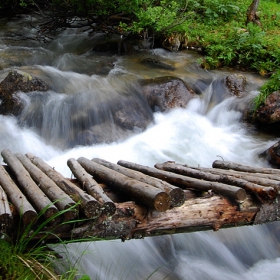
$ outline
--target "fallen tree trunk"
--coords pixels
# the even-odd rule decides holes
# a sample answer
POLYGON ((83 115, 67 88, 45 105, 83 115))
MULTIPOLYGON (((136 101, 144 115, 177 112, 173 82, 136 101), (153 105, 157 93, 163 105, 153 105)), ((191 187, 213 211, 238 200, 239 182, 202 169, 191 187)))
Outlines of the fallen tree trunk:
POLYGON ((220 183, 214 182, 205 181, 196 179, 166 171, 163 171, 158 169, 145 166, 133 163, 127 162, 122 160, 117 162, 118 164, 125 167, 136 170, 149 175, 166 181, 172 184, 186 188, 191 189, 202 191, 207 191, 211 190, 216 193, 224 195, 238 201, 243 201, 246 196, 246 191, 241 188, 220 183))
POLYGON ((199 179, 217 182, 221 182, 227 184, 235 185, 245 189, 247 191, 255 193, 259 196, 266 199, 274 199, 277 195, 277 191, 272 187, 266 187, 252 183, 243 179, 228 175, 224 174, 213 174, 209 172, 204 172, 206 171, 192 169, 182 165, 171 162, 166 162, 162 164, 156 164, 155 167, 161 170, 170 171, 179 174, 193 177, 199 179))
POLYGON ((22 220, 25 225, 27 225, 33 222, 37 219, 37 213, 36 211, 27 199, 11 178, 5 169, 1 164, 0 167, 0 183, 2 187, 8 195, 11 202, 13 204, 17 211, 21 216, 22 220))
POLYGON ((29 173, 33 179, 42 190, 48 197, 50 199, 55 202, 55 204, 59 210, 66 210, 72 208, 71 211, 63 211, 64 220, 71 220, 77 217, 78 211, 73 208, 75 202, 60 188, 44 173, 36 166, 31 162, 29 158, 21 154, 17 153, 16 156, 20 161, 25 168, 29 173))
POLYGON ((116 207, 113 201, 107 196, 102 188, 85 170, 79 163, 76 159, 70 158, 72 159, 68 159, 67 163, 69 167, 73 173, 76 178, 81 182, 82 186, 86 189, 88 193, 94 197, 101 205, 101 209, 103 214, 110 216, 114 214, 116 210, 116 207))
POLYGON ((83 167, 86 171, 114 188, 116 188, 121 191, 138 201, 142 202, 155 209, 159 211, 165 211, 170 208, 170 196, 166 193, 159 189, 126 176, 120 173, 82 157, 77 160, 83 167))
POLYGON ((100 159, 94 158, 96 159, 92 159, 92 161, 105 166, 129 177, 137 180, 151 185, 161 190, 166 192, 170 195, 171 199, 170 203, 172 207, 176 207, 180 206, 184 203, 185 199, 185 195, 183 189, 174 186, 162 180, 149 176, 137 171, 120 166, 121 165, 111 163, 102 159, 100 159))
POLYGON ((279 220, 279 213, 280 201, 275 199, 272 203, 266 203, 262 204, 249 195, 246 198, 243 203, 239 205, 223 197, 216 195, 209 197, 197 198, 186 200, 182 206, 169 209, 165 212, 162 212, 147 208, 134 202, 126 202, 118 204, 116 213, 109 219, 105 219, 101 215, 95 222, 87 221, 79 226, 74 228, 71 232, 60 232, 56 234, 64 240, 70 238, 78 239, 89 238, 93 237, 93 240, 104 239, 119 239, 126 240, 136 238, 136 239, 151 236, 209 230, 218 230, 221 228, 227 228, 248 225, 261 224, 266 222, 279 220))
POLYGON ((91 196, 87 194, 82 190, 74 184, 65 178, 59 173, 57 172, 51 167, 41 159, 29 153, 25 155, 31 160, 31 162, 35 165, 40 169, 50 178, 66 193, 76 202, 78 203, 80 202, 83 210, 86 217, 91 218, 98 217, 101 213, 101 208, 99 203, 91 196))
POLYGON ((27 171, 15 155, 8 150, 3 150, 1 154, 4 160, 9 166, 16 178, 19 184, 30 201, 34 204, 38 211, 39 211, 48 219, 54 216, 58 211, 56 207, 52 202, 42 191, 35 183, 27 171))

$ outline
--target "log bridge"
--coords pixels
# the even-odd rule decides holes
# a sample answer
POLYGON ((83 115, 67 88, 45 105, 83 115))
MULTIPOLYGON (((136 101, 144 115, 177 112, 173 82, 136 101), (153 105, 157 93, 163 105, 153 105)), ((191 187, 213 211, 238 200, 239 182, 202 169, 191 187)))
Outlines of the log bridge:
POLYGON ((259 224, 279 220, 280 170, 271 168, 257 168, 225 161, 214 161, 212 168, 193 167, 172 162, 158 163, 153 168, 121 160, 116 164, 104 160, 99 158, 89 159, 82 157, 77 159, 71 158, 67 163, 74 177, 70 179, 64 177, 40 158, 32 154, 13 153, 9 150, 3 150, 1 154, 4 162, 0 167, 0 231, 2 236, 7 236, 15 240, 22 234, 27 231, 32 240, 48 239, 49 242, 77 240, 120 239, 125 240, 149 236, 206 230, 219 230, 220 228, 259 224))

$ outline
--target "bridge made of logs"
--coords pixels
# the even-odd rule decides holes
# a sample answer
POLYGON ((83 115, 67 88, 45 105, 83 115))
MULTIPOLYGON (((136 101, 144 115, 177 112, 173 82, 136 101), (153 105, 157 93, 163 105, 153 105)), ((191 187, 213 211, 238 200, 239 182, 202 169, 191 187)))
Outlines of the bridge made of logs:
POLYGON ((82 157, 77 159, 70 158, 67 163, 73 174, 74 179, 67 179, 41 159, 31 154, 25 154, 13 153, 9 150, 3 150, 1 154, 5 164, 0 165, 0 230, 3 235, 15 239, 19 233, 26 229, 38 233, 31 238, 37 239, 43 236, 51 241, 64 240, 87 240, 91 238, 114 239, 121 239, 142 238, 147 236, 196 231, 257 224, 279 220, 280 200, 280 170, 271 168, 257 168, 224 161, 214 161, 212 168, 192 167, 171 162, 156 164, 154 168, 121 160, 116 164, 104 160, 99 158, 89 159, 82 157))

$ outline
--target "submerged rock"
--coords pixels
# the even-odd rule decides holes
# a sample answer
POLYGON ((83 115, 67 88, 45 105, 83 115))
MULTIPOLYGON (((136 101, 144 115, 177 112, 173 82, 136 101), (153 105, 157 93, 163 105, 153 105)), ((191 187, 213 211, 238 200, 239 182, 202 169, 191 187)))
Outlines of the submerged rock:
POLYGON ((196 96, 195 92, 181 79, 176 77, 170 76, 166 76, 164 77, 160 77, 151 79, 141 80, 140 82, 141 90, 148 103, 153 111, 159 111, 163 112, 170 109, 175 108, 185 108, 189 101, 196 96))
POLYGON ((11 71, 7 76, 0 84, 0 97, 1 101, 0 108, 0 114, 7 115, 19 115, 22 110, 24 105, 22 100, 15 94, 18 92, 23 92, 25 93, 35 91, 45 91, 49 90, 49 86, 39 79, 34 77, 27 73, 19 71, 11 71))

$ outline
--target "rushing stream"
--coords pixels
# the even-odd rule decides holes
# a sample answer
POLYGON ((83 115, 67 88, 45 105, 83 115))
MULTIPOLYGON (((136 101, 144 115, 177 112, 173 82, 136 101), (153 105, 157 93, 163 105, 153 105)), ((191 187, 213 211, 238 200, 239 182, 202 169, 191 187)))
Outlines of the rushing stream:
MULTIPOLYGON (((0 23, 0 82, 11 69, 17 69, 39 77, 49 84, 53 89, 44 94, 37 92, 26 95, 19 93, 19 98, 24 98, 25 108, 19 121, 11 116, 0 116, 0 150, 9 149, 13 152, 32 153, 42 158, 58 171, 70 178, 71 174, 66 164, 68 158, 77 158, 83 156, 89 158, 98 157, 114 162, 121 159, 151 166, 156 163, 170 160, 195 166, 210 167, 213 161, 220 158, 254 166, 264 166, 268 164, 257 156, 278 140, 258 133, 241 121, 243 105, 256 95, 258 86, 263 82, 261 78, 250 73, 245 73, 249 84, 249 95, 243 98, 231 97, 225 98, 223 88, 219 82, 223 76, 237 71, 206 71, 199 68, 197 62, 198 54, 187 51, 172 53, 159 49, 134 55, 121 56, 92 52, 91 47, 95 39, 84 32, 74 31, 65 31, 47 45, 28 39, 20 41, 15 33, 20 32, 31 38, 33 30, 28 25, 28 18, 21 18, 20 22, 0 23), (110 108, 98 106, 113 98, 120 99, 124 96, 130 96, 132 102, 137 102, 147 114, 151 114, 135 89, 131 86, 137 79, 163 76, 172 75, 181 78, 191 85, 195 85, 199 81, 211 81, 202 91, 200 97, 192 100, 185 109, 177 109, 164 113, 156 112, 150 116, 155 120, 144 130, 137 130, 127 133, 118 130, 110 120, 110 108), (86 146, 73 144, 73 135, 79 132, 79 124, 91 126, 99 119, 101 129, 105 129, 102 124, 104 115, 108 116, 105 122, 111 141, 86 146), (139 62, 143 56, 155 57, 175 67, 175 71, 151 68, 139 62), (88 115, 97 104, 101 115, 88 115), (73 122, 73 116, 80 120, 73 122)), ((275 222, 265 225, 221 230, 217 232, 202 232, 147 238, 142 240, 118 241, 102 241, 67 245, 56 249, 65 257, 69 266, 76 265, 81 275, 86 274, 93 279, 107 280, 112 279, 155 279, 249 279, 279 279, 280 261, 280 224, 275 222)))

